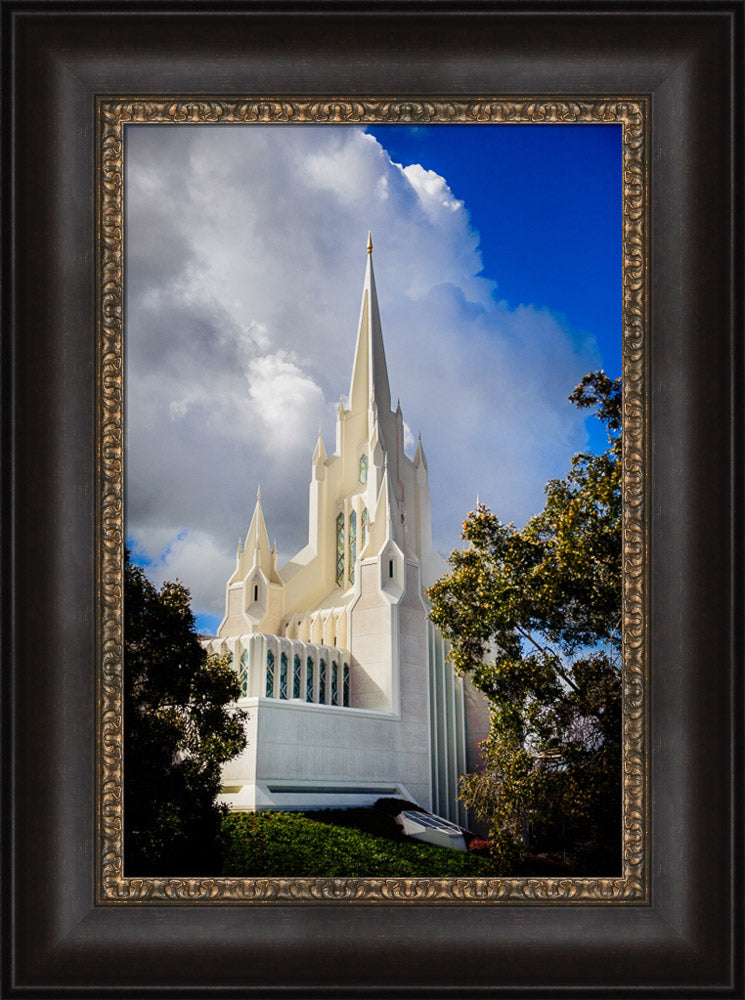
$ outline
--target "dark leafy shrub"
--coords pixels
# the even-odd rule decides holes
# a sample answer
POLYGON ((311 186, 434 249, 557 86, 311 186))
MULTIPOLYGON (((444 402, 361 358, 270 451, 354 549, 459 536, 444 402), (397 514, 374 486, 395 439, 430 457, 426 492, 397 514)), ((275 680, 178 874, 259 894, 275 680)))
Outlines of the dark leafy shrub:
POLYGON ((500 874, 494 871, 492 862, 475 854, 454 851, 423 843, 397 842, 352 828, 321 823, 301 814, 270 812, 266 813, 234 813, 227 816, 222 824, 223 876, 306 877, 466 877, 500 874))

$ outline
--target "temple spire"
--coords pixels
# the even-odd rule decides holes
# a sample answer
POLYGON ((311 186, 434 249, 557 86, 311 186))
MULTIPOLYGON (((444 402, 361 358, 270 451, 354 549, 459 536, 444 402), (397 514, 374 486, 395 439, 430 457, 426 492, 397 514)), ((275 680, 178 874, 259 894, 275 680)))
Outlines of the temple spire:
POLYGON ((419 431, 417 447, 413 461, 415 466, 418 470, 422 465, 425 471, 428 467, 426 458, 422 444, 421 435, 421 431, 419 431))
POLYGON ((261 493, 260 488, 257 491, 257 499, 253 515, 244 544, 244 549, 248 554, 260 553, 262 556, 270 552, 270 547, 269 538, 263 514, 261 503, 261 493))
POLYGON ((321 426, 319 428, 317 440, 312 459, 312 462, 314 466, 321 462, 326 461, 327 455, 323 440, 321 426))
POLYGON ((372 236, 368 234, 366 271, 364 282, 357 339, 349 399, 350 410, 366 409, 373 392, 377 404, 381 411, 386 412, 391 410, 390 391, 372 260, 372 236))

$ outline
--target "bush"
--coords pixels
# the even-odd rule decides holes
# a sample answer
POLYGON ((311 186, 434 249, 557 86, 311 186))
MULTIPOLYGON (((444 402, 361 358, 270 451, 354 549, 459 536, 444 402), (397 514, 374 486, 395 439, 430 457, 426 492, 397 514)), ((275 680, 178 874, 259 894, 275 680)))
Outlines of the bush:
POLYGON ((397 842, 408 841, 404 834, 402 826, 396 822, 394 816, 375 807, 350 807, 344 808, 314 810, 306 816, 311 820, 318 823, 354 829, 378 837, 397 842))
POLYGON ((428 844, 388 840, 353 828, 322 823, 300 814, 267 812, 263 813, 233 813, 224 818, 222 826, 223 875, 234 877, 252 876, 271 877, 461 877, 483 876, 498 874, 489 860, 470 853, 454 851, 428 844))

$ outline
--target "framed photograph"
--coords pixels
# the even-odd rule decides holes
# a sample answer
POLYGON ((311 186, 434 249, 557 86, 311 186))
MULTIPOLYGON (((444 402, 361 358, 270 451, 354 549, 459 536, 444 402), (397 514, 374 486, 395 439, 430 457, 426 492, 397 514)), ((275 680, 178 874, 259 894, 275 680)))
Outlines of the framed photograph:
MULTIPOLYGON (((743 693, 736 685, 742 536, 736 525, 741 435, 735 269, 742 261, 740 205, 735 188, 743 130, 732 46, 742 45, 741 3, 681 12, 518 8, 276 10, 35 8, 21 3, 3 6, 13 84, 5 105, 10 229, 6 249, 9 482, 8 649, 9 927, 8 996, 90 990, 136 996, 144 992, 402 996, 673 992, 735 997, 742 986, 741 875, 733 861, 743 693), (623 377, 623 706, 621 847, 618 871, 531 870, 407 876, 127 870, 124 841, 123 606, 125 544, 145 575, 181 575, 192 587, 203 645, 237 671, 249 745, 223 773, 222 801, 242 809, 357 805, 393 794, 463 826, 454 779, 475 747, 479 722, 430 635, 420 664, 410 637, 427 629, 422 598, 443 570, 435 551, 461 545, 445 526, 490 503, 503 521, 525 521, 531 476, 553 479, 576 450, 581 421, 558 426, 547 391, 544 420, 499 438, 500 413, 547 388, 604 366, 623 377), (502 300, 479 270, 474 221, 436 156, 482 158, 481 184, 509 185, 493 141, 498 129, 615 137, 619 354, 580 334, 580 320, 541 310, 536 248, 531 299, 502 300), (491 442, 483 464, 505 467, 504 452, 546 455, 510 494, 492 468, 476 477, 477 419, 491 442), (374 591, 401 631, 372 635, 374 591), (273 735, 275 768, 257 749, 257 729, 273 735), (477 415, 455 429, 446 408, 477 415), (445 464, 440 496, 430 489, 437 464, 445 464), (413 730, 440 734, 423 750, 413 730), (388 643, 393 659, 379 664, 374 650, 388 643), (432 408, 438 384, 449 402, 432 408)), ((533 183, 514 177, 514 262, 519 270, 518 226, 560 220, 554 284, 579 310, 600 294, 601 237, 576 223, 583 255, 571 250, 572 213, 548 213, 546 191, 568 201, 559 171, 584 192, 573 213, 586 215, 602 167, 589 151, 563 161, 553 145, 533 183)))
MULTIPOLYGON (((375 100, 151 102, 98 103, 101 177, 99 217, 102 361, 102 496, 123 495, 119 448, 124 440, 124 533, 119 502, 104 510, 101 579, 122 577, 114 541, 126 534, 130 563, 125 573, 136 618, 122 617, 119 587, 103 610, 103 746, 121 739, 123 752, 102 757, 103 899, 162 896, 261 899, 316 899, 448 901, 543 898, 644 899, 646 622, 621 610, 644 605, 644 346, 646 335, 646 105, 638 100, 380 102, 375 100), (503 523, 529 521, 545 503, 545 484, 571 469, 572 452, 589 448, 609 457, 574 463, 588 493, 597 474, 607 480, 613 499, 587 498, 594 514, 584 527, 568 510, 567 531, 577 547, 609 549, 588 587, 594 620, 607 600, 606 622, 540 638, 538 597, 515 627, 542 656, 522 655, 513 668, 562 678, 563 690, 546 678, 524 696, 524 717, 542 703, 542 721, 601 696, 595 728, 581 712, 571 725, 583 732, 571 749, 558 750, 570 727, 544 737, 533 778, 541 792, 578 783, 593 805, 575 815, 556 805, 531 807, 531 826, 552 825, 552 832, 513 841, 498 856, 469 829, 460 783, 465 773, 487 775, 480 748, 490 729, 488 689, 454 673, 443 634, 427 619, 435 586, 450 570, 442 555, 462 545, 461 525, 469 510, 490 498, 503 523), (192 810, 178 806, 176 774, 167 760, 157 787, 153 740, 162 741, 177 697, 146 624, 133 562, 159 587, 168 573, 187 584, 206 652, 227 658, 240 679, 247 740, 223 767, 221 800, 235 813, 273 813, 223 822, 230 880, 205 881, 221 871, 193 820, 194 852, 173 824, 192 810), (391 841, 356 842, 356 863, 343 863, 328 842, 329 871, 322 866, 320 835, 377 829, 387 808, 389 835, 462 850, 476 839, 481 855, 409 858, 402 871, 427 877, 402 880, 377 855, 391 841), (625 454, 567 398, 585 376, 611 397, 625 372, 625 454), (301 817, 331 824, 306 828, 319 845, 317 863, 254 857, 241 831, 263 845, 286 823, 302 838, 301 817), (529 291, 496 290, 483 259, 492 232, 499 260, 515 260, 520 242, 535 299, 554 295, 553 309, 507 299, 529 291), (445 154, 472 197, 459 201, 428 158, 445 154), (271 506, 280 508, 279 538, 293 546, 284 555, 270 542, 271 506), (354 231, 366 263, 350 295, 354 231), (318 881, 300 886, 266 877, 312 876, 318 881), (568 261, 564 280, 556 279, 560 244, 568 261), (550 643, 563 642, 567 654, 554 664, 550 643), (123 324, 108 303, 125 301, 123 324), (514 226, 507 219, 513 205, 523 205, 514 226), (629 565, 621 574, 621 536, 629 565)), ((551 587, 578 620, 577 572, 558 574, 551 554, 551 587)), ((213 713, 205 744, 215 746, 220 716, 213 713)), ((183 679, 182 656, 172 674, 183 679)))

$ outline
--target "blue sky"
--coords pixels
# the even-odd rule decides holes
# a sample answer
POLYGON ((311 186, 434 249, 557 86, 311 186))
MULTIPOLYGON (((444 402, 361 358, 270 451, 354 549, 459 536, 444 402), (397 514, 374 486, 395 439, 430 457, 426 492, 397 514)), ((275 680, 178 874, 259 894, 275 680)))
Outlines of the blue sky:
POLYGON ((568 393, 591 367, 620 375, 621 309, 621 127, 576 125, 439 126, 422 127, 256 126, 129 126, 125 142, 126 509, 128 545, 156 584, 177 577, 190 587, 200 627, 211 631, 218 623, 238 537, 245 534, 260 483, 269 533, 279 541, 280 565, 306 542, 309 463, 320 424, 328 450, 333 450, 336 406, 349 384, 369 228, 373 230, 375 266, 392 393, 400 398, 411 449, 420 430, 430 469, 434 543, 444 555, 459 543, 460 523, 479 495, 503 520, 522 523, 541 508, 546 480, 564 474, 575 451, 605 445, 601 429, 567 402, 568 393))
POLYGON ((621 128, 617 125, 514 125, 496 126, 440 125, 410 128, 393 125, 368 128, 398 163, 419 163, 445 177, 453 194, 465 203, 473 228, 478 232, 485 274, 497 281, 496 295, 514 306, 527 302, 564 314, 573 327, 591 332, 598 342, 606 372, 613 377, 620 375, 621 287, 621 128))

